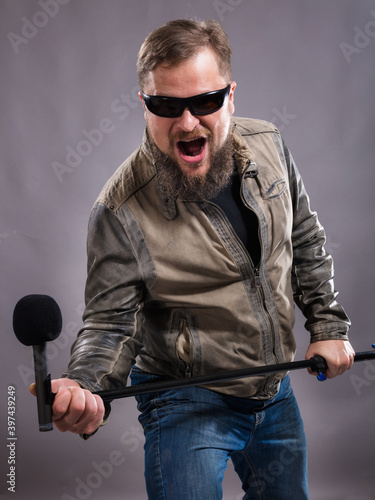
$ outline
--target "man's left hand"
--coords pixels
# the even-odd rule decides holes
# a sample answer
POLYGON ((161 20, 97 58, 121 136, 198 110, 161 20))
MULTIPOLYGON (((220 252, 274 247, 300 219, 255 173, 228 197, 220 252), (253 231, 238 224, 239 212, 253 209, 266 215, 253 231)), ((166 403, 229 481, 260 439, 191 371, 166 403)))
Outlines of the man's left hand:
MULTIPOLYGON (((342 374, 347 370, 351 368, 354 362, 355 352, 349 341, 339 340, 326 340, 324 341, 320 341, 310 344, 306 354, 305 359, 309 359, 316 355, 320 355, 327 361, 328 368, 325 374, 328 380, 342 374)), ((316 372, 312 372, 310 368, 308 368, 309 373, 316 376, 316 372)))

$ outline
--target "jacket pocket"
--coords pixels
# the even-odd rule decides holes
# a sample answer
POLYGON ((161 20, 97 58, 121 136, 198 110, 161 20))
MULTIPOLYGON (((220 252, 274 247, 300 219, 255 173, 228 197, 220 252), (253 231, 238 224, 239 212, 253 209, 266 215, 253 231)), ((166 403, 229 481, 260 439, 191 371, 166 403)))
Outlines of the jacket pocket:
POLYGON ((287 188, 287 183, 285 179, 279 179, 271 184, 271 186, 266 190, 264 198, 267 199, 272 199, 277 198, 283 194, 287 188))
POLYGON ((174 312, 172 326, 175 331, 175 355, 179 365, 181 373, 186 377, 199 374, 200 368, 200 345, 198 333, 196 327, 195 317, 188 310, 178 310, 174 312))
POLYGON ((274 176, 270 179, 271 178, 264 178, 258 175, 256 177, 252 178, 245 174, 246 185, 256 200, 257 197, 256 193, 258 192, 262 200, 266 200, 264 201, 275 199, 281 197, 284 193, 288 191, 288 180, 282 177, 278 178, 274 176), (257 186, 257 189, 254 187, 257 186))

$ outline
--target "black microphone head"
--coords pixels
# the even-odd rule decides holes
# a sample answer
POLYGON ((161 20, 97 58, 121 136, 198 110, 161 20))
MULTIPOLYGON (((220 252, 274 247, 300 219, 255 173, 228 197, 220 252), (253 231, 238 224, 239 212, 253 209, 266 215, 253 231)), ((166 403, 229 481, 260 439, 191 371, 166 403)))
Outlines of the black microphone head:
POLYGON ((55 300, 51 296, 34 294, 28 295, 19 300, 15 307, 13 315, 13 326, 14 332, 18 340, 26 346, 39 345, 57 338, 61 332, 62 326, 62 317, 60 309, 55 300))

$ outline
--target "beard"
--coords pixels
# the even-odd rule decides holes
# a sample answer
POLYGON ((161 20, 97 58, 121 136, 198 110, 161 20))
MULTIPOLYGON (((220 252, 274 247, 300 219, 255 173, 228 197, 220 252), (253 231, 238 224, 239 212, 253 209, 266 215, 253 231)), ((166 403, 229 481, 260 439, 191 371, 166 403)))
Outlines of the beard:
MULTIPOLYGON (((214 152, 210 147, 210 167, 207 173, 203 175, 187 175, 181 171, 179 164, 171 155, 162 152, 155 143, 147 129, 146 130, 147 140, 154 160, 157 172, 159 187, 162 190, 167 192, 176 199, 180 199, 186 201, 197 201, 208 200, 214 197, 226 186, 233 172, 234 164, 233 154, 234 152, 232 134, 230 130, 226 139, 221 147, 214 152)), ((212 143, 211 136, 207 140, 212 143)))

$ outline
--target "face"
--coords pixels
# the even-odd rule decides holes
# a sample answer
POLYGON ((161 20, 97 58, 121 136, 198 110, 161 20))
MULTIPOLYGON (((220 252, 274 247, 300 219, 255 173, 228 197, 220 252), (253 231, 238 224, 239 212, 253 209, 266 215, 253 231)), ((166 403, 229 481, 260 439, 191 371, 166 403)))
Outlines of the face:
MULTIPOLYGON (((230 93, 222 107, 216 112, 206 115, 193 115, 187 107, 180 117, 174 118, 159 117, 151 113, 144 105, 145 117, 148 130, 157 147, 175 161, 183 174, 190 177, 204 177, 210 169, 210 158, 223 146, 231 128, 231 119, 234 111, 233 96, 236 84, 232 81, 230 93)), ((175 97, 189 97, 224 88, 229 83, 220 71, 214 54, 210 48, 204 48, 198 54, 174 67, 160 66, 150 73, 146 84, 143 90, 145 94, 175 97)))

